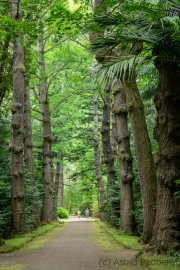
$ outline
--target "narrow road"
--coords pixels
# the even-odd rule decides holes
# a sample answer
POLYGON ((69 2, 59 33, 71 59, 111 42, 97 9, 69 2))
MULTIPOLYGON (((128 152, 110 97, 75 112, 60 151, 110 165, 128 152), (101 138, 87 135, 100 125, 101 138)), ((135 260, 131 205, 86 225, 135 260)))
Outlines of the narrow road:
POLYGON ((135 252, 126 250, 118 252, 112 252, 106 251, 102 249, 95 243, 95 239, 93 235, 92 224, 93 220, 84 218, 77 219, 77 217, 72 217, 67 221, 69 222, 68 226, 63 229, 60 233, 55 235, 41 248, 23 253, 0 254, 0 270, 2 265, 7 264, 13 265, 14 264, 19 264, 19 269, 30 270, 85 270, 114 269, 112 270, 121 269, 128 269, 121 266, 120 268, 118 261, 121 259, 131 260, 135 254, 135 252), (24 265, 23 269, 20 265, 24 265))

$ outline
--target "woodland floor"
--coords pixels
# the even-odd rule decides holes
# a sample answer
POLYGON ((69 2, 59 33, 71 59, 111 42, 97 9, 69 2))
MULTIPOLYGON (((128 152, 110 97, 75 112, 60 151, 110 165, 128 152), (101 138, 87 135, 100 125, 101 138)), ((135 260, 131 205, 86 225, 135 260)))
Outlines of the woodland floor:
POLYGON ((134 266, 130 263, 131 259, 133 261, 137 252, 120 248, 119 251, 112 251, 108 249, 105 249, 97 243, 96 238, 98 237, 97 233, 93 231, 93 219, 70 217, 68 220, 69 224, 65 226, 60 231, 53 234, 43 246, 37 249, 21 252, 17 252, 2 254, 0 254, 0 269, 4 269, 3 266, 10 266, 6 269, 35 270, 89 270, 110 269, 114 270, 119 269, 123 270, 138 269, 146 269, 141 266, 134 266), (129 266, 126 266, 127 262, 129 266))

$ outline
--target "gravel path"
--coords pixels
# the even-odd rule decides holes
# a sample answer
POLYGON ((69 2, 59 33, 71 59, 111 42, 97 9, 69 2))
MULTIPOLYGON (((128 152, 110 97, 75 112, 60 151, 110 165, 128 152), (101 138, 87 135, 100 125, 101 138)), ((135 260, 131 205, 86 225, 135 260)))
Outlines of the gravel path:
POLYGON ((111 252, 102 250, 99 246, 96 245, 92 229, 92 219, 87 219, 83 218, 77 219, 77 217, 71 217, 68 222, 69 222, 68 226, 61 231, 50 239, 44 246, 38 249, 29 251, 24 253, 18 253, 0 254, 0 270, 2 265, 6 264, 15 265, 13 264, 25 265, 24 269, 19 266, 19 269, 30 270, 85 270, 114 269, 112 270, 121 269, 125 269, 124 267, 120 267, 118 261, 124 259, 127 261, 132 259, 136 252, 126 250, 118 252, 111 252))

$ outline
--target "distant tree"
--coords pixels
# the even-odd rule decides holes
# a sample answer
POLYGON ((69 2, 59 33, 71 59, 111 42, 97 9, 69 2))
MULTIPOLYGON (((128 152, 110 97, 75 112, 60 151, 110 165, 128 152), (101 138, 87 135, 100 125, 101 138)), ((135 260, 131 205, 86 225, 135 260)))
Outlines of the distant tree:
POLYGON ((100 218, 103 222, 104 221, 106 220, 106 214, 103 210, 103 206, 104 206, 106 200, 104 183, 102 177, 102 173, 101 156, 101 152, 99 138, 99 133, 98 110, 98 95, 96 94, 95 93, 93 98, 94 108, 94 157, 95 163, 96 177, 98 184, 99 202, 99 210, 100 218))

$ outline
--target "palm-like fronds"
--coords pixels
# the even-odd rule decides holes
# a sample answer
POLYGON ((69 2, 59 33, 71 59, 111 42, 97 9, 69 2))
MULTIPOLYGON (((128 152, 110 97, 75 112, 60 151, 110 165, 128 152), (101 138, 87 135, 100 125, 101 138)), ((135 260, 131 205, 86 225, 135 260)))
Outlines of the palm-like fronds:
MULTIPOLYGON (((95 20, 102 25, 104 20, 105 25, 114 23, 111 28, 113 30, 105 32, 104 37, 97 40, 92 46, 95 53, 99 53, 105 51, 104 59, 102 64, 104 69, 104 76, 110 76, 119 74, 121 76, 127 74, 132 75, 136 67, 149 62, 149 61, 160 60, 160 62, 173 62, 180 63, 180 34, 179 36, 180 19, 177 15, 173 16, 167 16, 163 9, 162 5, 157 7, 148 5, 148 12, 143 8, 137 12, 132 12, 132 14, 128 14, 124 11, 118 10, 108 16, 103 14, 101 18, 100 14, 95 20), (144 48, 142 52, 135 52, 135 53, 139 55, 135 55, 133 50, 134 45, 140 43, 144 43, 144 48), (118 45, 121 49, 122 52, 113 57, 111 53, 118 45), (125 51, 127 55, 123 55, 125 51), (151 14, 149 14, 151 8, 151 14)), ((169 10, 172 10, 172 2, 174 7, 176 3, 176 0, 171 0, 171 9, 168 5, 169 10)), ((180 6, 177 5, 176 11, 180 10, 180 6)))
POLYGON ((103 64, 103 68, 102 77, 107 78, 105 79, 116 77, 122 77, 124 78, 128 76, 128 78, 132 78, 135 70, 137 67, 141 67, 142 65, 152 63, 152 61, 156 59, 156 56, 151 57, 151 56, 131 55, 127 55, 119 57, 114 57, 110 60, 106 62, 106 60, 103 64))

